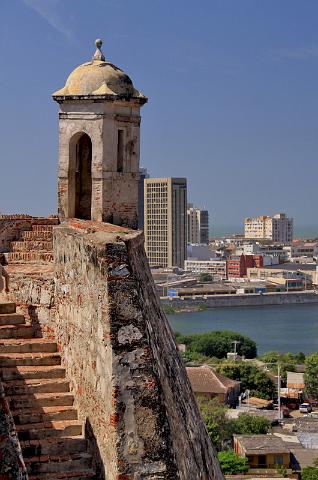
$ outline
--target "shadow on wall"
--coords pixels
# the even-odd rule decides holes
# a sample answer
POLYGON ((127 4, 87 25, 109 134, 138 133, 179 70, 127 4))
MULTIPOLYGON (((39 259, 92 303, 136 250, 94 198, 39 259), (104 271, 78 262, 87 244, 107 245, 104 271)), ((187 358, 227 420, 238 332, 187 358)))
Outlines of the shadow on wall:
POLYGON ((88 441, 88 445, 87 450, 92 456, 92 465, 96 473, 95 479, 100 480, 105 480, 105 470, 97 442, 93 429, 90 422, 87 417, 85 425, 85 437, 88 441))

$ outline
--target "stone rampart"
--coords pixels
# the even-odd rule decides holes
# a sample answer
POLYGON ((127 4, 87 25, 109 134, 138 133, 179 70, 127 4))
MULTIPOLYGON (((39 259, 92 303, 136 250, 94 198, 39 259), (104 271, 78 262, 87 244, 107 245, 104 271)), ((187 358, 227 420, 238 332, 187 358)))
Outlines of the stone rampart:
POLYGON ((179 355, 169 326, 160 306, 144 250, 142 233, 107 224, 85 221, 71 220, 54 229, 54 250, 56 291, 55 302, 57 311, 56 334, 75 396, 80 416, 85 421, 100 478, 104 476, 109 480, 206 480, 223 478, 214 451, 198 409, 183 363, 179 355))

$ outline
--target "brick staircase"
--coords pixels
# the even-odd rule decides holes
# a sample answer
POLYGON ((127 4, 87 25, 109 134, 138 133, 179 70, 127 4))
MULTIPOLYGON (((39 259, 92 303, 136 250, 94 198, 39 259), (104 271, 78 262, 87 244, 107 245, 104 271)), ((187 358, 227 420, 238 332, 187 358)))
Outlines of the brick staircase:
POLYGON ((53 233, 53 227, 58 224, 58 218, 38 219, 36 224, 32 225, 31 230, 25 230, 20 233, 20 238, 16 241, 10 242, 10 253, 7 254, 7 259, 8 263, 42 263, 51 262, 53 259, 53 241, 52 237, 53 233))
MULTIPOLYGON (((87 451, 87 442, 83 435, 83 423, 78 420, 77 411, 73 406, 74 398, 69 389, 69 383, 65 377, 65 371, 61 364, 61 357, 57 350, 57 345, 54 341, 41 338, 34 338, 33 325, 27 325, 24 316, 16 313, 16 307, 14 303, 0 303, 0 376, 14 421, 20 442, 23 456, 30 480, 59 479, 96 479, 95 474, 91 467, 92 457, 87 451)), ((31 233, 40 231, 35 228, 31 233)), ((47 233, 44 229, 40 232, 47 233)))

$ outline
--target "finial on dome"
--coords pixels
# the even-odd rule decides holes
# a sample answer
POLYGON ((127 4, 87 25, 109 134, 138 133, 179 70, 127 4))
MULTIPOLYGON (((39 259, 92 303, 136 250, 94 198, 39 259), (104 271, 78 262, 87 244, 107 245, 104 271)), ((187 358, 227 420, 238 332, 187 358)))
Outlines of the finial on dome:
POLYGON ((102 43, 103 43, 101 39, 96 39, 95 42, 96 47, 96 51, 95 52, 92 60, 95 61, 105 61, 105 57, 101 50, 102 43))

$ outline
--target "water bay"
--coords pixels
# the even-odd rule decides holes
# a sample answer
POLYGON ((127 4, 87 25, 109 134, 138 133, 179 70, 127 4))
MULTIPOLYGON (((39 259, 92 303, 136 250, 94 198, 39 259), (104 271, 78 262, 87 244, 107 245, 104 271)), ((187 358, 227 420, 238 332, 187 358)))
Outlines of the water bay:
POLYGON ((214 330, 232 330, 250 337, 256 342, 259 354, 270 351, 290 352, 294 353, 301 352, 307 354, 318 350, 318 305, 287 305, 283 306, 247 307, 225 308, 216 308, 199 312, 180 313, 167 316, 173 330, 185 334, 202 333, 214 330))

